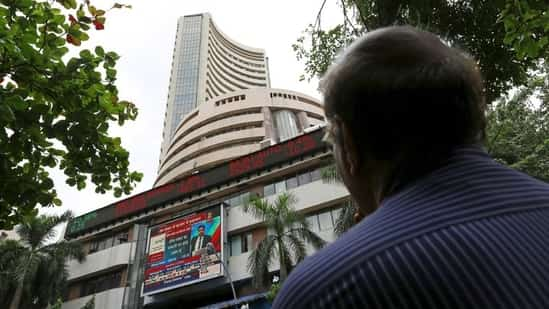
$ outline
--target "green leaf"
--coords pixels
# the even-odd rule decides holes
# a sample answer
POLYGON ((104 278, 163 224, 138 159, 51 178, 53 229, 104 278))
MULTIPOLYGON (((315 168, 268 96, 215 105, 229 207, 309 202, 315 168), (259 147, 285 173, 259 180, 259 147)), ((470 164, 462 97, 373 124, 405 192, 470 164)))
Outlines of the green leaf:
POLYGON ((7 123, 15 121, 15 116, 12 110, 8 105, 4 103, 0 103, 0 121, 7 123))
POLYGON ((104 49, 100 46, 96 46, 95 48, 95 52, 97 56, 103 57, 105 54, 105 53, 104 49))

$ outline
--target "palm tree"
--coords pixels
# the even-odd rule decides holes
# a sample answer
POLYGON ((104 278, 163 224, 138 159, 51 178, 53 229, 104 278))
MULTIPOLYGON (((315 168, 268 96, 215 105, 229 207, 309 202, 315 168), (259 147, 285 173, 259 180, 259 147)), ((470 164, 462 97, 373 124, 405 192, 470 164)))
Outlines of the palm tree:
POLYGON ((309 243, 316 249, 322 248, 326 242, 312 231, 310 229, 309 225, 304 216, 298 213, 293 207, 297 200, 292 194, 285 193, 277 196, 273 203, 268 202, 266 199, 254 198, 244 205, 244 211, 250 213, 256 218, 262 221, 266 226, 268 231, 267 235, 252 252, 248 260, 247 268, 252 275, 253 284, 257 287, 262 287, 267 282, 268 270, 277 256, 280 266, 280 280, 282 283, 295 265, 293 262, 300 263, 306 256, 306 244, 309 243))
MULTIPOLYGON (((359 209, 352 200, 347 200, 344 204, 335 222, 334 233, 339 237, 353 226, 362 219, 362 215, 360 214, 359 209)), ((332 164, 323 168, 321 171, 321 177, 324 182, 329 183, 333 183, 342 185, 343 181, 341 177, 336 168, 335 164, 332 164)))
POLYGON ((54 242, 57 232, 55 228, 60 224, 69 220, 72 216, 71 212, 66 212, 59 216, 42 215, 29 218, 15 228, 20 237, 19 241, 9 240, 0 241, 0 305, 5 306, 9 303, 9 309, 28 308, 43 308, 55 303, 61 296, 62 291, 66 288, 66 281, 69 275, 65 267, 68 258, 75 258, 81 261, 85 258, 81 243, 64 241, 54 242))

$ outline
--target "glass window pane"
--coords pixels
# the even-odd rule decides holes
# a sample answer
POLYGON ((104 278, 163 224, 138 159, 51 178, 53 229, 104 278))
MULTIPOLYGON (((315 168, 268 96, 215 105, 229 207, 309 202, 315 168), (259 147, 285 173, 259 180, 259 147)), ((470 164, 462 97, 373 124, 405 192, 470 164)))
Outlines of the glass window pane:
POLYGON ((319 214, 318 215, 319 220, 320 228, 321 231, 329 229, 331 229, 333 226, 331 215, 331 213, 330 211, 326 211, 319 214))
POLYGON ((231 256, 241 255, 241 239, 240 235, 235 235, 237 236, 232 236, 230 240, 231 250, 231 256))
POLYGON ((251 232, 249 233, 246 234, 246 235, 247 249, 249 251, 250 251, 254 248, 253 245, 253 237, 251 232))
POLYGON ((286 187, 288 190, 294 188, 298 186, 298 184, 297 177, 293 177, 286 180, 286 187))
POLYGON ((311 181, 316 181, 321 179, 321 169, 320 168, 313 170, 311 173, 311 181))
POLYGON ((275 194, 275 186, 274 184, 270 184, 264 187, 264 196, 267 196, 275 194))
POLYGON ((319 228, 317 215, 312 215, 307 217, 306 218, 306 219, 309 224, 309 228, 313 231, 319 231, 319 228))
POLYGON ((280 193, 286 191, 286 184, 285 180, 283 180, 276 183, 275 182, 275 187, 276 193, 280 193))
POLYGON ((336 221, 340 215, 342 211, 342 208, 335 208, 337 209, 332 209, 332 215, 334 226, 335 226, 336 221))
POLYGON ((311 182, 311 174, 309 172, 305 172, 305 173, 299 175, 298 177, 298 181, 300 186, 303 185, 307 184, 311 182))

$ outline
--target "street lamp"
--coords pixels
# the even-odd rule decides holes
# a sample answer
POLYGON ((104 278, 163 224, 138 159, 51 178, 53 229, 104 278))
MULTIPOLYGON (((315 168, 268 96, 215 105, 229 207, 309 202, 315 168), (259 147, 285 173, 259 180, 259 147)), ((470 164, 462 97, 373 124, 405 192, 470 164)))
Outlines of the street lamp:
POLYGON ((223 260, 220 256, 211 242, 209 242, 206 246, 207 253, 210 254, 215 254, 219 260, 222 265, 223 268, 228 277, 232 291, 233 296, 235 303, 235 307, 237 307, 238 309, 237 302, 237 298, 233 282, 229 270, 228 272, 228 268, 223 260))

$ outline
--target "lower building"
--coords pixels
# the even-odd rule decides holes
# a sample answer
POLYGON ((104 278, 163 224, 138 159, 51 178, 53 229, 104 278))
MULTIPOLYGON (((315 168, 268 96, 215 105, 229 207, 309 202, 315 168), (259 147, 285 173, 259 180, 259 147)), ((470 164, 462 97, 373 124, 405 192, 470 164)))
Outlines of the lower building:
MULTIPOLYGON (((303 130, 300 135, 176 180, 76 218, 67 225, 65 237, 82 241, 88 253, 85 262, 70 261, 69 266, 69 287, 63 309, 80 308, 93 297, 96 308, 190 308, 200 307, 221 308, 237 303, 248 303, 250 308, 269 307, 263 290, 254 288, 247 267, 248 258, 258 243, 270 233, 262 222, 243 210, 243 204, 251 196, 258 196, 271 201, 280 193, 290 192, 297 198, 296 209, 306 217, 314 231, 328 242, 334 241, 333 226, 342 204, 350 198, 344 186, 322 182, 321 169, 331 163, 330 149, 322 141, 323 129, 303 130), (237 299, 235 302, 230 281, 234 284, 237 299)), ((272 276, 277 275, 278 267, 275 262, 270 270, 272 276)))

